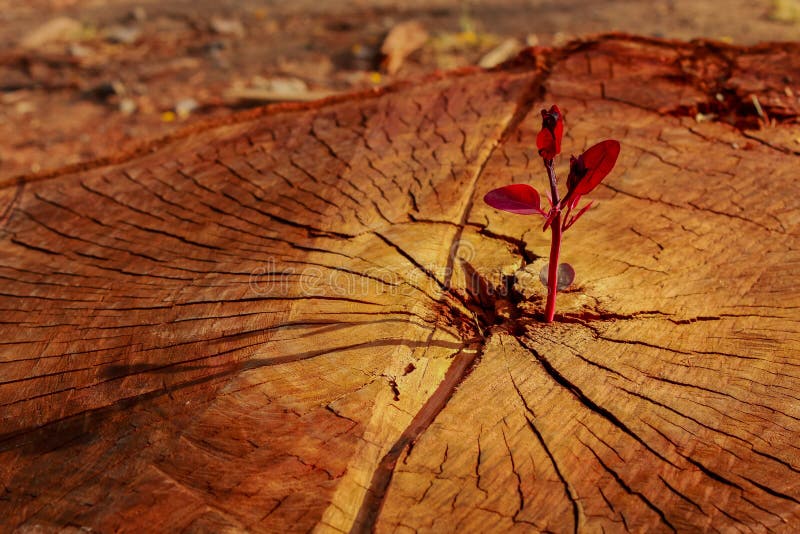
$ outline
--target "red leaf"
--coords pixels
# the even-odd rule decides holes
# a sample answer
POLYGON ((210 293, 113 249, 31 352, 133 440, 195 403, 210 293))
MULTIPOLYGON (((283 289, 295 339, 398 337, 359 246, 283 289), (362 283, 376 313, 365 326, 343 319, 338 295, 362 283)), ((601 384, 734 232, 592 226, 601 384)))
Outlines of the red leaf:
POLYGON ((532 187, 526 184, 512 184, 491 191, 485 195, 484 200, 487 204, 497 209, 513 213, 525 215, 538 214, 545 215, 540 206, 540 197, 538 192, 532 187))
POLYGON ((615 140, 606 140, 592 146, 583 153, 578 159, 586 169, 586 173, 575 187, 575 194, 580 195, 585 195, 592 191, 610 172, 613 168, 617 160, 620 150, 620 143, 615 140))

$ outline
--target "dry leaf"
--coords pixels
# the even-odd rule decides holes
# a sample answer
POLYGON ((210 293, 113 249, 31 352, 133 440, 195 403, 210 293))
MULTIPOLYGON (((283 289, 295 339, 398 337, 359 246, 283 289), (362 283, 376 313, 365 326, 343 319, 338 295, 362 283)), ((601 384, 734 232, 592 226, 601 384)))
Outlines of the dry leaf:
POLYGON ((428 40, 428 33, 420 22, 416 21, 407 21, 396 25, 392 28, 386 37, 381 48, 381 52, 384 57, 382 63, 382 67, 385 72, 389 74, 393 74, 397 72, 404 61, 409 55, 421 47, 428 40))
POLYGON ((216 16, 211 18, 210 23, 211 29, 215 32, 221 35, 229 35, 240 38, 245 37, 246 33, 244 26, 240 20, 236 19, 228 19, 216 16))
POLYGON ((138 40, 142 32, 138 27, 132 26, 114 25, 104 30, 103 34, 104 34, 106 40, 112 43, 125 44, 133 44, 138 40))
POLYGON ((233 88, 225 93, 226 99, 236 101, 264 102, 299 101, 297 102, 318 100, 335 94, 334 92, 325 90, 285 91, 261 88, 233 88))
POLYGON ((517 40, 512 38, 506 40, 483 56, 479 62, 479 66, 483 68, 491 68, 496 66, 516 55, 524 46, 517 40))
POLYGON ((25 36, 20 42, 20 46, 31 49, 38 48, 50 42, 63 41, 67 41, 75 38, 81 34, 82 30, 82 24, 76 20, 66 17, 59 17, 50 20, 37 28, 25 36))

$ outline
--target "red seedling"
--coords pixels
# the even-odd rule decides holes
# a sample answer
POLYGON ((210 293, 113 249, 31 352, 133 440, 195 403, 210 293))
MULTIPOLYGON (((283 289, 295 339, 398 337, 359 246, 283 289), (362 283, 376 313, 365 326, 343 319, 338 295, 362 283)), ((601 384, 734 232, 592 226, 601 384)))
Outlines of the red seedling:
POLYGON ((553 159, 560 153, 563 130, 563 117, 558 107, 554 105, 548 110, 542 110, 542 127, 537 136, 537 147, 548 175, 550 190, 548 197, 551 205, 549 213, 541 209, 539 192, 528 184, 514 184, 493 190, 485 195, 484 201, 494 208, 522 215, 539 215, 545 218, 543 230, 551 229, 550 260, 546 276, 542 276, 548 287, 548 296, 545 312, 546 322, 552 322, 555 312, 555 305, 560 273, 562 285, 568 286, 574 277, 574 271, 568 264, 558 265, 562 235, 591 207, 592 202, 588 202, 573 215, 572 211, 576 208, 581 198, 595 189, 614 167, 620 151, 620 143, 615 140, 604 140, 589 148, 579 156, 570 158, 570 170, 567 180, 567 191, 563 198, 559 197, 553 159))

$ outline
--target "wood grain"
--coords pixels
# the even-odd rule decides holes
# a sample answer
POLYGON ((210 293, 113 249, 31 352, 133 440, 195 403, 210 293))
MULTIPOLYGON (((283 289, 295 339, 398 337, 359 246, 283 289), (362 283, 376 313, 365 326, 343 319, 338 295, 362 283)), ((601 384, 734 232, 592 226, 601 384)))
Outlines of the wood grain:
POLYGON ((798 282, 797 120, 800 103, 785 90, 800 79, 800 46, 792 44, 739 48, 713 43, 681 43, 611 35, 555 49, 533 49, 494 71, 463 70, 309 105, 274 106, 189 130, 104 161, 4 183, 0 191, 0 519, 3 531, 56 531, 88 527, 95 531, 410 532, 794 531, 800 519, 798 282), (579 273, 575 287, 560 295, 555 324, 541 323, 544 291, 535 276, 545 261, 548 241, 533 219, 497 212, 479 201, 488 190, 515 181, 546 185, 534 149, 540 108, 554 102, 566 113, 565 149, 576 153, 602 138, 617 138, 623 147, 617 169, 593 195, 598 204, 565 236, 563 256, 579 273), (755 94, 771 121, 763 124, 748 103, 755 94), (697 122, 698 112, 718 119, 697 122))

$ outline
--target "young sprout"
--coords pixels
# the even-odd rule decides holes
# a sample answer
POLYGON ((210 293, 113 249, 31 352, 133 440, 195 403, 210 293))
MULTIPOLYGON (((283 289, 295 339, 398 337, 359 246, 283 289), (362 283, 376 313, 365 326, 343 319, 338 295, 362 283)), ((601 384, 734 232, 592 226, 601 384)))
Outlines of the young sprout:
POLYGON ((620 143, 615 140, 605 140, 594 145, 577 157, 571 156, 566 195, 559 197, 558 182, 554 167, 554 159, 561 151, 561 141, 563 133, 563 115, 557 106, 553 105, 549 110, 542 110, 542 127, 537 136, 537 147, 548 176, 550 190, 547 196, 551 206, 547 212, 542 209, 539 192, 528 184, 513 184, 493 190, 485 195, 484 201, 494 208, 521 215, 541 215, 545 220, 542 231, 551 230, 550 258, 546 273, 542 272, 541 279, 549 287, 545 313, 546 322, 552 322, 554 317, 557 291, 568 287, 574 279, 574 270, 567 264, 558 265, 562 236, 592 205, 591 201, 577 209, 581 197, 591 192, 613 169, 620 151, 620 143))

